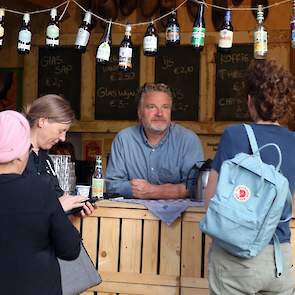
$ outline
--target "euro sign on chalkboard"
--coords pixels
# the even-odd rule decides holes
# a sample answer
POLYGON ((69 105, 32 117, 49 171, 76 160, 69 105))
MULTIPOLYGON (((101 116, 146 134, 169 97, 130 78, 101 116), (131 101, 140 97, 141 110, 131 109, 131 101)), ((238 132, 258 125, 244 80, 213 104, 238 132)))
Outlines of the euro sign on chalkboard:
POLYGON ((118 64, 119 46, 112 46, 110 61, 106 64, 102 65, 98 64, 96 66, 96 87, 95 110, 95 120, 137 120, 137 98, 139 87, 139 47, 134 47, 132 54, 132 70, 127 72, 120 72, 118 69, 118 64))
POLYGON ((172 120, 187 120, 196 121, 198 118, 199 94, 199 74, 200 54, 190 45, 180 45, 178 46, 168 47, 164 46, 160 47, 158 55, 156 58, 155 75, 155 81, 158 83, 164 83, 170 86, 173 96, 172 120))
POLYGON ((77 119, 80 119, 80 103, 81 81, 81 54, 74 47, 59 47, 55 49, 48 49, 44 47, 39 48, 38 80, 38 96, 42 96, 48 94, 56 94, 63 97, 69 101, 75 113, 77 119))
POLYGON ((245 81, 248 67, 250 62, 253 58, 253 45, 249 44, 235 44, 232 48, 231 52, 227 54, 223 54, 217 51, 216 60, 216 86, 215 109, 215 121, 246 121, 250 120, 247 104, 247 95, 245 89, 245 81))

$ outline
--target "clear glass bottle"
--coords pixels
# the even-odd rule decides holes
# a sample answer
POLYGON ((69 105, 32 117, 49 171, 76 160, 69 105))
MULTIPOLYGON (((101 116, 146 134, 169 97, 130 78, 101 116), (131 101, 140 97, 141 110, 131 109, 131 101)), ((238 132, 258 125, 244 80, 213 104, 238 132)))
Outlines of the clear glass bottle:
POLYGON ((0 50, 3 46, 4 40, 4 35, 5 31, 4 26, 4 21, 5 11, 4 9, 0 9, 0 50))
POLYGON ((219 36, 218 50, 223 53, 230 53, 232 47, 233 39, 233 28, 231 20, 231 10, 228 10, 225 12, 224 21, 221 28, 219 36))
POLYGON ((20 30, 18 35, 17 52, 20 54, 26 54, 30 53, 31 45, 31 40, 32 36, 29 25, 30 19, 30 15, 27 13, 25 13, 23 17, 23 18, 20 30))
POLYGON ((129 25, 126 25, 125 34, 123 39, 120 45, 119 52, 119 62, 118 69, 121 71, 125 71, 123 72, 130 71, 132 68, 132 57, 133 45, 131 39, 131 25, 127 24, 129 25))
POLYGON ((99 42, 97 49, 96 57, 96 61, 101 64, 104 64, 108 62, 110 58, 112 41, 111 34, 111 29, 112 23, 111 20, 108 24, 107 28, 106 28, 102 37, 99 42))
POLYGON ((95 169, 92 178, 92 189, 91 187, 92 194, 91 192, 92 197, 99 197, 99 198, 103 197, 104 186, 104 182, 102 170, 102 159, 101 155, 97 155, 96 158, 95 169))
POLYGON ((293 2, 293 12, 290 25, 291 27, 291 44, 292 48, 295 48, 295 0, 293 2))
POLYGON ((153 22, 149 24, 145 33, 143 41, 143 47, 144 55, 149 56, 155 56, 158 52, 158 39, 159 39, 157 31, 153 23, 153 22))
POLYGON ((205 28, 204 9, 204 4, 202 0, 202 3, 199 4, 198 10, 194 23, 192 33, 192 44, 197 51, 202 51, 204 47, 205 37, 206 28, 205 28))
POLYGON ((257 16, 257 24, 256 29, 254 33, 254 58, 257 59, 265 59, 267 55, 268 48, 267 47, 267 32, 263 24, 264 16, 263 10, 263 6, 262 5, 258 5, 257 16))
POLYGON ((59 26, 57 16, 57 10, 56 8, 52 8, 50 12, 50 17, 46 31, 46 46, 49 48, 54 48, 58 46, 59 44, 59 26))
POLYGON ((172 11, 172 12, 169 16, 167 21, 166 34, 166 44, 167 46, 171 46, 180 44, 180 27, 178 22, 177 19, 176 11, 172 11))
POLYGON ((75 48, 81 52, 84 53, 86 50, 87 45, 89 40, 90 34, 91 19, 91 15, 90 11, 87 11, 85 14, 83 21, 78 31, 75 42, 75 48))

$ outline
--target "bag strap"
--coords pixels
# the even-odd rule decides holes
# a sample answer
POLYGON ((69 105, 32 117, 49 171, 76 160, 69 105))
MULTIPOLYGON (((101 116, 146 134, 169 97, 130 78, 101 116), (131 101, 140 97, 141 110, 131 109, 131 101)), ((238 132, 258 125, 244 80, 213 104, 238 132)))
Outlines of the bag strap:
POLYGON ((282 161, 282 157, 280 148, 277 144, 273 143, 270 143, 266 144, 259 148, 258 147, 255 135, 253 130, 251 126, 247 124, 243 124, 246 130, 250 144, 252 151, 253 154, 257 155, 260 159, 262 162, 260 155, 260 151, 265 148, 269 146, 271 146, 275 147, 278 153, 279 159, 277 166, 274 168, 278 171, 280 171, 280 169, 282 161))
POLYGON ((280 242, 276 234, 274 234, 273 239, 274 253, 274 257, 276 269, 276 276, 277 278, 281 276, 283 272, 283 258, 280 245, 280 242))
POLYGON ((246 130, 250 144, 253 155, 255 152, 260 158, 260 155, 256 139, 254 132, 251 126, 247 124, 243 124, 246 130))

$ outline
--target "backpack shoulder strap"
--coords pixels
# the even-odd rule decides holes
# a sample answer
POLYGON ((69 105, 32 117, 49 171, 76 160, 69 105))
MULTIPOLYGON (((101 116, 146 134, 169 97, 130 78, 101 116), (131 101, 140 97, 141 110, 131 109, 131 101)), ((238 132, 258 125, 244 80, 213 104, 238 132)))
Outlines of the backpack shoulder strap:
POLYGON ((255 135, 252 128, 249 124, 243 124, 246 130, 250 144, 252 151, 252 153, 257 153, 259 155, 258 147, 255 135))

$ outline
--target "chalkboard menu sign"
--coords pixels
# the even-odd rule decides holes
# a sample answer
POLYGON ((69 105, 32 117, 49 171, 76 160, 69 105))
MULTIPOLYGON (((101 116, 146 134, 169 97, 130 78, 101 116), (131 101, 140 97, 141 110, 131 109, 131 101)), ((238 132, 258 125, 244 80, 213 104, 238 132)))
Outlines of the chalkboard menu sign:
POLYGON ((215 121, 242 121, 250 119, 247 107, 247 100, 245 90, 245 82, 246 72, 250 62, 253 57, 253 45, 247 44, 241 44, 237 45, 234 45, 230 54, 225 54, 217 53, 216 64, 216 87, 215 110, 215 121))
POLYGON ((72 47, 59 47, 55 49, 48 49, 44 47, 40 47, 39 50, 38 82, 38 96, 49 94, 57 94, 69 100, 78 120, 80 117, 80 102, 81 80, 81 54, 72 47))
POLYGON ((159 48, 159 53, 156 58, 155 81, 158 83, 165 83, 171 88, 173 95, 173 99, 172 120, 198 120, 199 90, 199 72, 200 54, 195 51, 191 45, 179 45, 181 46, 166 47, 164 46, 159 48))
POLYGON ((132 66, 132 71, 126 72, 118 72, 118 62, 119 46, 112 46, 112 50, 110 60, 107 64, 103 65, 97 64, 96 69, 96 89, 95 112, 95 119, 100 120, 137 120, 137 97, 139 86, 139 47, 133 47, 132 66))

